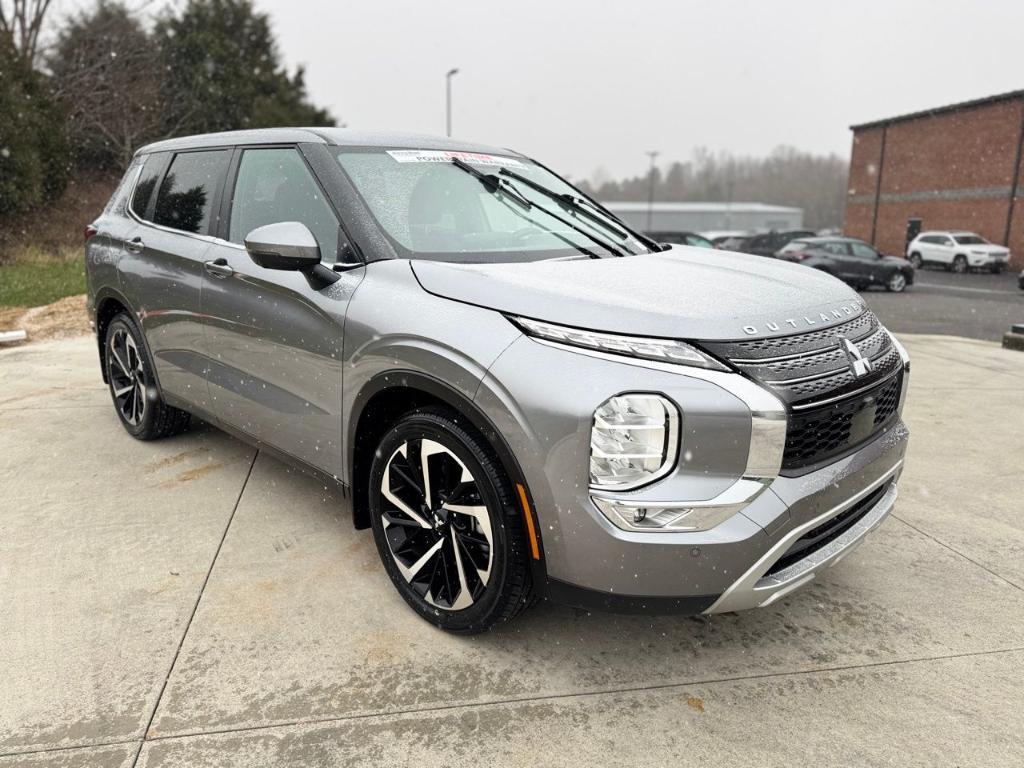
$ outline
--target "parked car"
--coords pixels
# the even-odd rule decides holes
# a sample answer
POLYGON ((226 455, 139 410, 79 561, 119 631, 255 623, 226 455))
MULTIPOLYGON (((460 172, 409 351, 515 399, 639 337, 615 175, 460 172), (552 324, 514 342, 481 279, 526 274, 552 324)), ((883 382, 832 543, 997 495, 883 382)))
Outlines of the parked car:
POLYGON ((927 231, 918 235, 907 245, 907 258, 918 268, 925 264, 937 264, 958 273, 965 273, 971 269, 980 268, 987 269, 995 273, 1002 272, 1009 263, 1010 253, 1008 248, 991 243, 975 233, 963 231, 927 231))
MULTIPOLYGON (((446 630, 471 634, 512 618, 539 596, 580 607, 710 614, 773 604, 843 557, 891 512, 909 435, 901 419, 909 361, 903 348, 847 286, 822 273, 779 261, 658 244, 638 234, 572 186, 528 157, 504 149, 398 134, 320 128, 251 130, 161 141, 139 150, 104 212, 85 230, 88 308, 116 417, 130 436, 145 441, 181 432, 194 415, 337 487, 349 500, 354 527, 371 529, 384 568, 402 597, 420 617, 446 630)), ((132 479, 111 466, 111 479, 130 494, 132 479)))
POLYGON ((801 238, 814 237, 816 233, 806 230, 793 230, 781 232, 773 231, 756 235, 746 240, 743 245, 742 252, 755 255, 772 257, 782 248, 794 239, 801 238))
POLYGON ((1018 278, 1018 282, 1020 290, 1024 290, 1024 271, 1023 269, 1018 278))
POLYGON ((776 254, 777 258, 800 263, 806 266, 826 272, 840 279, 859 290, 877 285, 893 292, 901 292, 914 282, 914 267, 909 261, 902 258, 884 255, 862 240, 845 237, 813 237, 791 241, 776 254))
POLYGON ((699 234, 693 232, 683 231, 663 231, 661 232, 646 232, 645 234, 652 239, 660 243, 676 244, 707 248, 715 248, 711 241, 699 234))

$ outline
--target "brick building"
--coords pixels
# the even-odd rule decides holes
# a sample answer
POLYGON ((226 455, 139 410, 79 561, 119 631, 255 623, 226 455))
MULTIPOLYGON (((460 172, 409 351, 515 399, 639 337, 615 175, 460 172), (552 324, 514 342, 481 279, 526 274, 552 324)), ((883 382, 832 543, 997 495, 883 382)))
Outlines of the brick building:
POLYGON ((922 229, 963 229, 977 232, 992 242, 1010 246, 1014 267, 1024 267, 1024 106, 1024 91, 1018 91, 853 126, 853 140, 844 228, 846 234, 867 240, 888 254, 904 254, 909 219, 920 219, 922 229))

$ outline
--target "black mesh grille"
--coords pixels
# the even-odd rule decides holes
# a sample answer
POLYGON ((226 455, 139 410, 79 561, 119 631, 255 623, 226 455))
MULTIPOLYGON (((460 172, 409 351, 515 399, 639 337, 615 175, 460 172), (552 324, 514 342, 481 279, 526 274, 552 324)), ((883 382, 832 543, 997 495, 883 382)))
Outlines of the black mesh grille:
POLYGON ((839 457, 867 441, 890 422, 896 414, 903 374, 898 374, 889 380, 864 393, 830 404, 791 413, 789 417, 783 464, 783 471, 807 469, 839 457))
POLYGON ((800 474, 853 450, 887 427, 897 412, 902 382, 901 357, 888 332, 882 328, 873 313, 865 310, 861 316, 826 329, 776 338, 702 343, 708 351, 731 362, 738 370, 771 389, 791 409, 782 471, 788 474, 800 474), (852 344, 862 358, 870 362, 871 371, 857 375, 845 342, 852 344))

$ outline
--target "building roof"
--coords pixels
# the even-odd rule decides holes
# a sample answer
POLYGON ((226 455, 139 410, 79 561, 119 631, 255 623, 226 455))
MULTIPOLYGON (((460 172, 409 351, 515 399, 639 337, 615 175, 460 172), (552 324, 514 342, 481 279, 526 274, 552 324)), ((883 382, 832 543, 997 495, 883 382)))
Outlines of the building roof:
POLYGON ((616 202, 602 202, 602 205, 610 210, 618 212, 645 212, 649 209, 656 213, 719 213, 723 212, 742 213, 790 213, 797 214, 802 213, 802 208, 780 206, 761 203, 747 202, 735 202, 731 203, 715 202, 655 202, 651 204, 644 202, 616 202))
POLYGON ((138 153, 246 144, 281 143, 308 143, 344 146, 381 146, 393 148, 462 151, 521 156, 513 151, 455 139, 419 134, 330 127, 310 128, 270 128, 203 134, 163 140, 142 147, 138 153))
POLYGON ((933 108, 868 122, 857 124, 850 126, 851 130, 858 130, 886 125, 892 123, 936 116, 942 114, 962 111, 1018 99, 1024 99, 1024 90, 1017 90, 985 97, 933 108))

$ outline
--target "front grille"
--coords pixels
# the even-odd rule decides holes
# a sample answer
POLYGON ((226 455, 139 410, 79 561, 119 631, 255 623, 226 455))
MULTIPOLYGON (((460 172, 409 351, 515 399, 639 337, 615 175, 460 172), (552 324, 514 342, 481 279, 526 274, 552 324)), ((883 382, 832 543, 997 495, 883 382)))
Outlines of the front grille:
POLYGON ((787 406, 789 411, 786 444, 782 467, 784 474, 802 474, 854 450, 888 427, 896 416, 903 378, 901 357, 889 334, 880 324, 872 312, 865 310, 860 316, 827 329, 775 338, 701 343, 709 352, 727 360, 741 372, 772 390, 787 406), (864 358, 871 361, 872 371, 857 377, 842 343, 843 339, 849 340, 864 358))
POLYGON ((788 420, 786 443, 782 467, 783 471, 809 470, 849 452, 868 440, 889 423, 896 414, 903 375, 898 374, 864 393, 832 403, 791 413, 788 420))
POLYGON ((886 483, 865 497, 833 517, 817 526, 800 537, 772 567, 766 572, 765 576, 773 575, 826 546, 851 528, 871 510, 881 499, 889 488, 890 483, 886 483))

